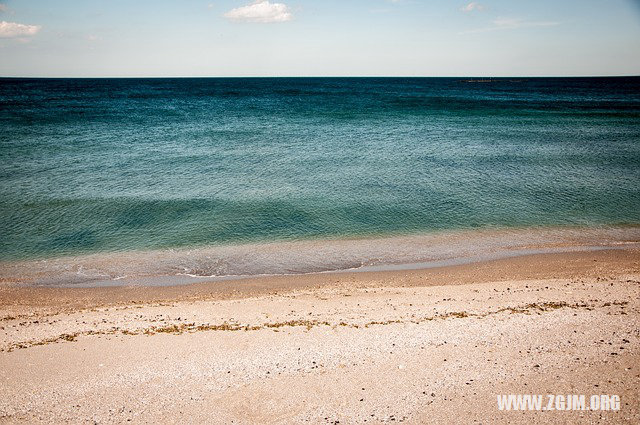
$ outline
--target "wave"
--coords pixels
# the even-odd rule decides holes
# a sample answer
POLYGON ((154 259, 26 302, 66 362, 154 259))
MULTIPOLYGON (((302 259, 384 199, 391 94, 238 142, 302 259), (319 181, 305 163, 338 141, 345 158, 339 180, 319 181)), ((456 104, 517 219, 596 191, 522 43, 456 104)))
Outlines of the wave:
POLYGON ((8 284, 81 287, 92 286, 173 285, 203 281, 272 275, 290 275, 347 271, 370 271, 424 268, 466 263, 481 260, 547 252, 602 249, 638 244, 640 240, 640 226, 594 228, 563 227, 507 229, 492 229, 435 233, 407 236, 379 238, 315 240, 200 247, 191 249, 175 249, 97 254, 28 261, 3 262, 0 268, 0 280, 8 284))

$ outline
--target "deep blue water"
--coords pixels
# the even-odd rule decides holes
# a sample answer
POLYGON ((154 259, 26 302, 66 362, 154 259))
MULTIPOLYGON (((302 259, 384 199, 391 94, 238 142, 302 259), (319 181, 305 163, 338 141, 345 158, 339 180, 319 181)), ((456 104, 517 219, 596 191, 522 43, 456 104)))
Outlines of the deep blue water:
POLYGON ((568 225, 589 226, 640 224, 640 78, 574 78, 500 79, 489 82, 471 82, 458 78, 100 79, 0 79, 0 259, 37 258, 76 253, 232 244, 245 242, 420 233, 451 229, 568 225))

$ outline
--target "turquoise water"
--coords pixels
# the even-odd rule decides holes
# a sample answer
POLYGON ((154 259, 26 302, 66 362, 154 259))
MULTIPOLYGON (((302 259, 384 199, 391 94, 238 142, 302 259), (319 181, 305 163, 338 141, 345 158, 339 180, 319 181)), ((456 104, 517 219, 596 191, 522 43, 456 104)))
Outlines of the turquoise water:
POLYGON ((0 260, 49 258, 73 254, 244 244, 249 242, 408 235, 450 230, 552 226, 640 225, 640 78, 502 79, 488 83, 468 82, 463 79, 415 78, 298 79, 0 79, 0 260))

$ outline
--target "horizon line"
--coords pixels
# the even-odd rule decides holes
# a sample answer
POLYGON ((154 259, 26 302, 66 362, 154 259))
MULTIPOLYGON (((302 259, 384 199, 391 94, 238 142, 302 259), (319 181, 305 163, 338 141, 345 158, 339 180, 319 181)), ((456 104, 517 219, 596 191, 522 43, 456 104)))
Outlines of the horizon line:
POLYGON ((532 79, 535 78, 629 78, 640 77, 640 74, 603 74, 581 75, 494 75, 490 76, 484 75, 442 75, 438 76, 430 75, 325 75, 266 75, 228 76, 222 75, 218 76, 196 75, 189 76, 179 75, 155 76, 111 76, 107 75, 103 76, 36 76, 0 75, 0 79, 208 79, 220 78, 233 79, 246 79, 305 78, 464 78, 487 79, 524 78, 532 79))

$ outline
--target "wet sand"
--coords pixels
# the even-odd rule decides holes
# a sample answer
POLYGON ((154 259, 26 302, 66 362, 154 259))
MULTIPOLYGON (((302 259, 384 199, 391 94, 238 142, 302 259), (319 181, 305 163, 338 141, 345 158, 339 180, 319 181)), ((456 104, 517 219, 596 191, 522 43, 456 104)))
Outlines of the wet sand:
POLYGON ((173 287, 55 288, 0 285, 0 423, 68 422, 77 423, 342 423, 639 423, 640 411, 640 252, 636 249, 610 250, 536 255, 424 270, 286 276, 204 283, 173 287), (497 394, 617 394, 622 398, 620 411, 566 411, 506 412, 497 410, 497 394))

